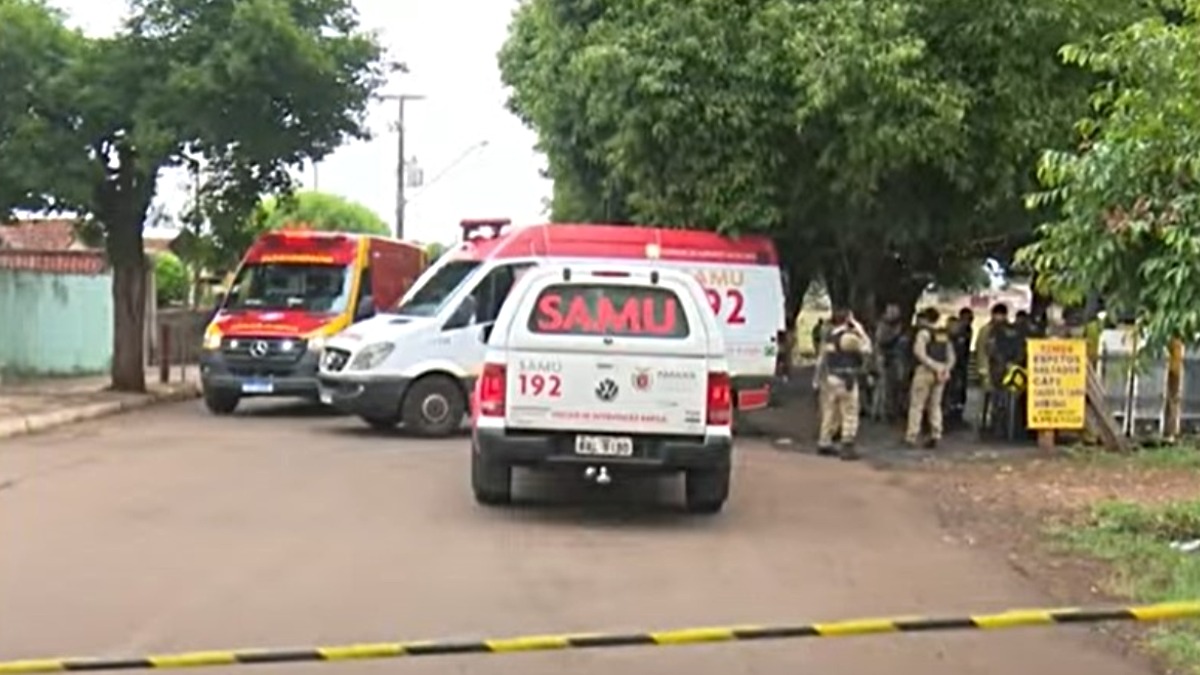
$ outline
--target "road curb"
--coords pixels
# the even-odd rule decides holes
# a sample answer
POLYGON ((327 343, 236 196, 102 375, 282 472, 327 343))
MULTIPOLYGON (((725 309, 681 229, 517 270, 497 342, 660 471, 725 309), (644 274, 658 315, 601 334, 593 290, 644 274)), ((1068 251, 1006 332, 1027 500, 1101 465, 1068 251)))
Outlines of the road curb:
POLYGON ((197 398, 202 394, 198 385, 188 385, 179 389, 161 392, 153 392, 132 400, 96 402, 43 412, 12 419, 0 420, 0 439, 16 437, 45 431, 80 422, 114 415, 144 408, 155 405, 189 400, 197 398))

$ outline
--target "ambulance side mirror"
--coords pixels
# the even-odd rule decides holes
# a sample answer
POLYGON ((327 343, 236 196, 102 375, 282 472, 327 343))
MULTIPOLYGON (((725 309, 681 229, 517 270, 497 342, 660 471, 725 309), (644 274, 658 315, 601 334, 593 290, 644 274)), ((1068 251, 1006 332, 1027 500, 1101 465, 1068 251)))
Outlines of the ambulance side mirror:
POLYGON ((483 326, 480 332, 480 340, 483 344, 487 344, 493 331, 494 324, 490 324, 483 326))

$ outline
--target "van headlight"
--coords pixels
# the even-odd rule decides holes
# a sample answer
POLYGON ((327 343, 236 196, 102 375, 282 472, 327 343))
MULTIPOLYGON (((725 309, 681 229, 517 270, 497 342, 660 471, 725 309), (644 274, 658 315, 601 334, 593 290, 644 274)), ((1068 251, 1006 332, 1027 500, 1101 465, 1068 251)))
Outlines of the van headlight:
POLYGON ((394 351, 394 344, 390 343, 376 343, 363 348, 354 358, 350 366, 350 370, 370 370, 380 365, 394 351))
POLYGON ((222 340, 221 332, 214 330, 205 333, 203 341, 203 349, 207 351, 214 351, 220 348, 222 340))

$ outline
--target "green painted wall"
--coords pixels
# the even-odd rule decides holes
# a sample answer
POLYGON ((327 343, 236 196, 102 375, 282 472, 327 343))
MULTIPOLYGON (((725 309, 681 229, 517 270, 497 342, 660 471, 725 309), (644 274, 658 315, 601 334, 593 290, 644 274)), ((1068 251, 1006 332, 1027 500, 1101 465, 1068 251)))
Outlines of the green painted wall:
POLYGON ((112 315, 111 278, 108 274, 98 275, 66 274, 0 269, 0 370, 17 375, 80 375, 108 372, 112 355, 112 315))

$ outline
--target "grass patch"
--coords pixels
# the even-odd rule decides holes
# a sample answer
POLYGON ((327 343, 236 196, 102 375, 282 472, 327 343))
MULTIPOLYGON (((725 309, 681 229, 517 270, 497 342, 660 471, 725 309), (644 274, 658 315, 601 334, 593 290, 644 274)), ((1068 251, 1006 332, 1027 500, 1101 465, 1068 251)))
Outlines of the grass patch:
POLYGON ((1110 452, 1100 448, 1087 446, 1078 446, 1067 450, 1067 456, 1076 462, 1107 468, 1130 467, 1128 468, 1169 470, 1188 469, 1200 469, 1200 447, 1194 444, 1181 444, 1179 445, 1138 449, 1127 455, 1110 452))
MULTIPOLYGON (((1114 573, 1105 585, 1107 591, 1141 602, 1159 602, 1200 600, 1200 553, 1182 553, 1171 548, 1170 542, 1200 539, 1200 500, 1176 502, 1153 508, 1127 502, 1108 502, 1097 505, 1082 524, 1057 531, 1058 537, 1072 549, 1084 551, 1111 564, 1114 573)), ((1155 628, 1151 636, 1151 647, 1163 655, 1174 668, 1193 675, 1200 675, 1200 620, 1165 623, 1155 628)))

